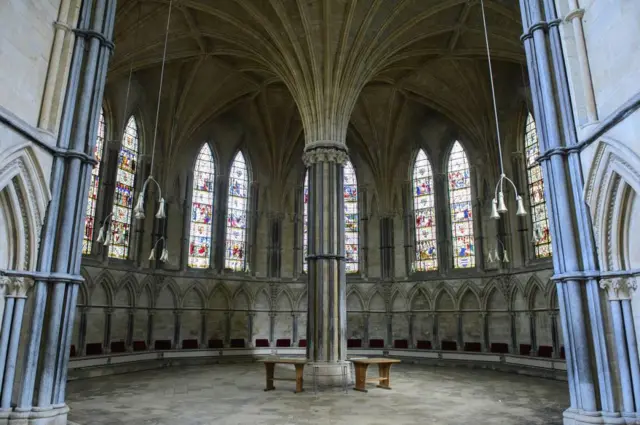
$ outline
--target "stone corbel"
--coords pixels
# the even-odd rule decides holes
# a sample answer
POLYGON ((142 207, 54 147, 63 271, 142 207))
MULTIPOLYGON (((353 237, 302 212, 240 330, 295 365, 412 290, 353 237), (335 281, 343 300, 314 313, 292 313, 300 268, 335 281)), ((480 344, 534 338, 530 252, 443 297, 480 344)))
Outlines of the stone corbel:
POLYGON ((634 278, 614 278, 610 279, 602 279, 600 282, 600 287, 606 291, 610 301, 619 300, 630 300, 634 292, 637 288, 637 284, 634 278))
POLYGON ((26 294, 33 284, 33 280, 29 278, 21 277, 10 277, 9 282, 7 288, 7 295, 11 297, 18 298, 27 298, 26 294))

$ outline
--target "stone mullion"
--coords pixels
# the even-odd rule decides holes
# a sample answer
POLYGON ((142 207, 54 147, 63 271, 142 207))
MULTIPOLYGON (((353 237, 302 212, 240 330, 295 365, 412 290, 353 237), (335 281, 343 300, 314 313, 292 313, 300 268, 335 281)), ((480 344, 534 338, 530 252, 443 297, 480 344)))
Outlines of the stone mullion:
MULTIPOLYGON (((189 198, 193 195, 189 193, 182 202, 182 211, 183 223, 180 241, 180 245, 182 248, 180 254, 180 260, 179 269, 184 271, 188 269, 188 260, 190 253, 189 247, 190 243, 191 207, 191 202, 189 198)), ((190 174, 187 185, 187 190, 193 187, 193 175, 190 174)), ((211 257, 211 246, 209 252, 210 257, 209 260, 210 264, 209 267, 211 267, 212 260, 211 257)))
POLYGON ((228 183, 228 176, 219 176, 221 177, 218 182, 218 189, 216 193, 215 201, 217 204, 217 212, 215 216, 214 237, 213 246, 215 246, 215 252, 212 253, 213 257, 212 266, 218 273, 222 273, 224 269, 225 238, 226 234, 226 217, 227 211, 228 183))
POLYGON ((441 275, 446 275, 452 266, 451 243, 451 221, 449 211, 449 203, 447 173, 434 174, 436 214, 438 257, 438 267, 441 275))
POLYGON ((307 357, 313 361, 336 362, 346 359, 346 341, 345 337, 346 323, 346 279, 344 259, 344 225, 343 166, 347 159, 346 151, 340 144, 318 145, 307 145, 304 157, 305 163, 309 168, 309 251, 308 270, 309 274, 308 287, 308 332, 307 357))
POLYGON ((404 205, 404 213, 403 217, 404 231, 404 235, 405 269, 407 276, 411 275, 414 270, 413 266, 416 256, 416 243, 415 216, 413 200, 412 181, 403 182, 402 189, 402 205, 404 205))

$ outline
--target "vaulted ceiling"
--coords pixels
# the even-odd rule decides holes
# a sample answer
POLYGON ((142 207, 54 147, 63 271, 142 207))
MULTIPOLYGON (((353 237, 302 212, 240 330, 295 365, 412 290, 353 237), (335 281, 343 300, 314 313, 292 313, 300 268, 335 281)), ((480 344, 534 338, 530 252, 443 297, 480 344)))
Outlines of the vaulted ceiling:
MULTIPOLYGON (((300 141, 303 127, 307 133, 313 121, 343 120, 345 132, 349 122, 371 144, 372 166, 387 169, 394 156, 393 151, 410 121, 412 104, 422 104, 444 115, 476 140, 492 138, 492 110, 480 0, 173 0, 172 6, 161 115, 178 139, 165 153, 171 154, 204 125, 226 110, 242 107, 253 126, 261 130, 269 146, 262 147, 274 167, 293 152, 290 146, 300 141), (328 112, 326 108, 349 111, 346 117, 328 112)), ((169 0, 121 0, 118 7, 114 37, 116 49, 110 65, 109 82, 126 80, 130 68, 154 108, 159 84, 169 0)), ((504 102, 523 84, 522 73, 524 54, 519 37, 522 30, 517 2, 513 0, 484 0, 491 52, 500 103, 510 108, 513 102, 504 102)))

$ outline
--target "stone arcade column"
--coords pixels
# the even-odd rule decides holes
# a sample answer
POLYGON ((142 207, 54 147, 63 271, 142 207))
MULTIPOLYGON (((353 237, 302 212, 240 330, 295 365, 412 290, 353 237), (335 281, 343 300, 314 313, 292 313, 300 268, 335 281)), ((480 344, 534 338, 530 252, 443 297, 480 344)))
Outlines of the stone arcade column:
MULTIPOLYGON (((36 269, 31 317, 23 318, 31 327, 22 329, 20 320, 13 320, 12 332, 28 334, 21 370, 23 375, 14 377, 21 385, 13 385, 18 390, 12 396, 10 411, 1 413, 0 418, 8 418, 8 424, 29 424, 45 425, 66 423, 68 408, 65 403, 67 369, 79 284, 83 280, 80 274, 81 248, 90 173, 95 162, 93 154, 109 59, 113 48, 112 37, 116 6, 116 0, 82 0, 77 28, 69 28, 74 38, 73 51, 61 120, 51 174, 51 200, 48 206, 46 220, 41 232, 39 253, 36 269)), ((12 386, 14 378, 5 374, 5 387, 12 386)), ((16 271, 16 275, 28 276, 30 274, 16 271)), ((3 404, 8 397, 3 395, 3 404)))
MULTIPOLYGON (((306 144, 303 160, 309 171, 309 203, 308 280, 307 358, 313 362, 337 363, 346 360, 346 285, 344 231, 343 166, 348 159, 346 147, 343 143, 324 141, 306 144)), ((340 368, 322 367, 322 371, 328 375, 326 381, 333 382, 334 375, 339 383, 340 368)))
POLYGON ((610 362, 605 332, 605 314, 602 310, 602 294, 596 278, 599 274, 591 222, 582 194, 584 183, 577 138, 559 30, 562 20, 558 18, 553 0, 520 0, 524 33, 522 37, 528 66, 535 118, 540 124, 538 132, 542 154, 539 158, 546 184, 545 199, 549 208, 549 219, 552 236, 554 272, 553 279, 556 283, 567 365, 570 405, 563 413, 564 425, 601 424, 629 424, 623 417, 639 413, 628 411, 630 403, 615 390, 613 375, 615 371, 610 362))

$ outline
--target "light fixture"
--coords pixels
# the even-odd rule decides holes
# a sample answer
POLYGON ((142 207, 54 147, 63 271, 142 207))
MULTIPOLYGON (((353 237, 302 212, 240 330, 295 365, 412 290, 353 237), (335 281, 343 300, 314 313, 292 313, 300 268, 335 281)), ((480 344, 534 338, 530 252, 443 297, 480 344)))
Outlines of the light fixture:
POLYGON ((502 241, 496 237, 496 245, 493 250, 489 250, 489 253, 487 261, 490 263, 498 262, 509 263, 510 261, 506 248, 502 241), (502 259, 497 249, 497 248, 498 243, 502 249, 502 259))
POLYGON ((488 32, 485 13, 484 1, 480 0, 487 57, 491 88, 498 147, 500 170, 501 173, 495 188, 490 218, 495 219, 499 219, 500 215, 508 211, 505 203, 503 190, 505 180, 512 185, 516 195, 517 209, 517 216, 523 216, 527 214, 522 203, 522 199, 513 181, 506 176, 504 169, 498 114, 491 60, 489 44, 488 32))
POLYGON ((168 261, 168 251, 166 247, 166 239, 163 235, 163 237, 159 238, 151 249, 150 254, 148 259, 149 261, 156 260, 155 255, 156 250, 159 243, 163 241, 163 247, 159 261, 163 262, 163 263, 168 261))

